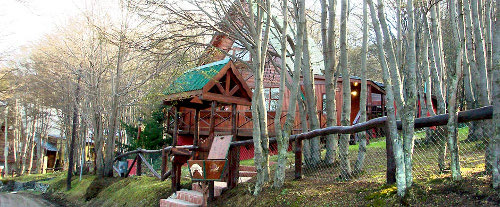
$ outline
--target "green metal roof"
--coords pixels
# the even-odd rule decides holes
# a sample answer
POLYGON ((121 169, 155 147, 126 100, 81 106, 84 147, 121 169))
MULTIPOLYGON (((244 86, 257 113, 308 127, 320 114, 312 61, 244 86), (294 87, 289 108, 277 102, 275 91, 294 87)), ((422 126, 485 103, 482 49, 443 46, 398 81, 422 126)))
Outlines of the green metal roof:
POLYGON ((164 94, 168 95, 191 91, 200 90, 217 74, 218 74, 223 67, 228 63, 230 59, 229 58, 211 63, 204 65, 188 70, 176 79, 174 81, 165 91, 164 94))

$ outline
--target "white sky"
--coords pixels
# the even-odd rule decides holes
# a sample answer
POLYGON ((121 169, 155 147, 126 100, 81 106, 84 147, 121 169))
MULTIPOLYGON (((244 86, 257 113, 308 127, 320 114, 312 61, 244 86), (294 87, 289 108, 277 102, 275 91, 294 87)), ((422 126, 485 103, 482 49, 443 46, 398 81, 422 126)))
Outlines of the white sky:
POLYGON ((81 5, 77 5, 74 0, 0 0, 0 27, 2 28, 0 31, 0 51, 11 51, 29 43, 35 41, 44 35, 52 31, 58 25, 63 24, 66 19, 79 13, 79 6, 83 5, 81 0, 76 0, 81 5))
MULTIPOLYGON (((29 45, 54 30, 59 26, 65 25, 66 21, 72 17, 81 15, 82 10, 88 5, 95 3, 107 8, 108 12, 117 9, 115 5, 111 5, 117 0, 0 0, 0 55, 5 52, 9 55, 8 59, 12 58, 22 46, 29 45)), ((307 0, 308 7, 319 7, 319 0, 307 0)), ((351 0, 351 8, 359 9, 358 0, 351 0)), ((358 21, 353 18, 351 21, 358 21)), ((339 9, 340 5, 336 7, 339 9)), ((5 59, 5 54, 3 54, 5 59)))

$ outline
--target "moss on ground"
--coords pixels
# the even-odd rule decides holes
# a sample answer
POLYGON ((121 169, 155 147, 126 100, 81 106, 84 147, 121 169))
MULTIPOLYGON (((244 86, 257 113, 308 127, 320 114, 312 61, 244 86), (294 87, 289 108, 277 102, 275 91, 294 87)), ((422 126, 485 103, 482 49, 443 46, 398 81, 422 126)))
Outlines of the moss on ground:
MULTIPOLYGON (((161 181, 154 177, 138 176, 125 179, 121 179, 104 189, 92 200, 85 205, 88 206, 159 206, 160 199, 167 198, 172 194, 171 189, 171 182, 167 181, 161 181)), ((181 185, 185 188, 189 187, 190 181, 188 180, 182 180, 181 185)))

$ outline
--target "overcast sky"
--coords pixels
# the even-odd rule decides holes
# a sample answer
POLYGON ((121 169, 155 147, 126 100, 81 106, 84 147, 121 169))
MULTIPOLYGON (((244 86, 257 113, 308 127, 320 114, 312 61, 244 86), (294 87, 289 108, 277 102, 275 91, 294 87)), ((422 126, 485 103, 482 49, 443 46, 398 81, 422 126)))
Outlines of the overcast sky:
POLYGON ((56 26, 64 23, 68 18, 78 13, 81 6, 81 0, 76 0, 76 2, 80 2, 80 6, 73 0, 0 0, 0 25, 2 29, 0 32, 0 50, 12 50, 35 41, 45 34, 53 30, 56 26))

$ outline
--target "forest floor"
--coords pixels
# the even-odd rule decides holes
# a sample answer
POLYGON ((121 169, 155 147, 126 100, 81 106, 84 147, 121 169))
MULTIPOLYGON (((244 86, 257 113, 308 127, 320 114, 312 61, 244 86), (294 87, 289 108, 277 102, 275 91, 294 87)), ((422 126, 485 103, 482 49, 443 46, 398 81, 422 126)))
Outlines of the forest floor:
MULTIPOLYGON (((346 181, 333 180, 327 181, 308 176, 300 180, 293 180, 293 171, 287 172, 287 178, 283 189, 274 189, 267 185, 259 196, 253 196, 251 192, 255 184, 253 179, 248 182, 240 184, 234 189, 225 192, 215 201, 210 203, 210 206, 334 206, 481 206, 500 206, 500 191, 493 190, 490 186, 491 178, 484 174, 484 168, 476 168, 464 174, 464 180, 455 182, 450 180, 449 173, 425 180, 416 179, 414 185, 404 200, 398 199, 395 185, 386 185, 378 179, 371 181, 366 179, 346 181)), ((159 206, 159 199, 166 198, 171 195, 170 182, 166 181, 161 182, 157 178, 145 176, 138 176, 127 178, 112 178, 98 179, 94 176, 90 175, 83 176, 81 182, 78 176, 73 177, 71 190, 66 191, 66 176, 62 173, 51 180, 41 181, 50 185, 48 192, 41 195, 46 199, 61 206, 159 206)), ((189 188, 190 180, 185 178, 182 182, 183 188, 189 188)))
POLYGON ((450 176, 446 174, 436 178, 428 180, 415 180, 414 184, 405 199, 398 199, 395 185, 386 185, 380 182, 358 181, 357 180, 344 182, 334 181, 327 182, 312 178, 306 178, 295 181, 287 180, 282 189, 274 189, 270 186, 266 186, 263 191, 259 196, 253 196, 251 192, 254 186, 254 182, 250 182, 242 184, 232 190, 227 192, 213 203, 216 206, 331 206, 500 206, 500 191, 495 191, 490 187, 491 179, 482 172, 472 172, 461 181, 451 181, 450 176))

